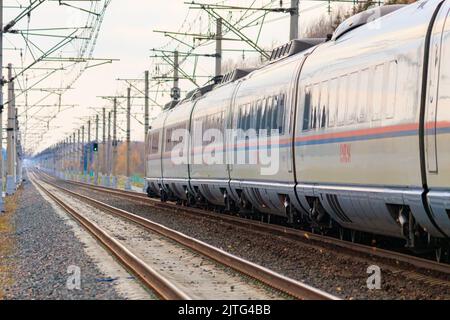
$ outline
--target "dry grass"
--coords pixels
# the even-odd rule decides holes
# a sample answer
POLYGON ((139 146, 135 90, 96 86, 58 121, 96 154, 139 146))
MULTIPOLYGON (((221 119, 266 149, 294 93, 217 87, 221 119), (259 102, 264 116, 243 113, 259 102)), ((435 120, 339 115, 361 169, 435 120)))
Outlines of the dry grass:
POLYGON ((21 188, 14 196, 5 198, 5 205, 6 213, 0 215, 0 300, 4 299, 4 293, 1 289, 12 285, 13 281, 12 276, 12 268, 13 262, 9 258, 12 254, 15 248, 15 244, 13 236, 15 230, 13 220, 13 216, 17 210, 17 206, 18 200, 22 192, 21 188))

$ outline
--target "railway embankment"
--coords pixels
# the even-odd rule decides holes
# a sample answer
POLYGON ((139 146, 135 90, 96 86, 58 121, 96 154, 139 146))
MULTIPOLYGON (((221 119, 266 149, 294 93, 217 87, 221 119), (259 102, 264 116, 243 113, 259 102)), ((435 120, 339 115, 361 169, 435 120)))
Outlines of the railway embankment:
POLYGON ((124 299, 128 298, 145 299, 148 295, 125 270, 108 255, 103 250, 94 240, 47 198, 27 179, 22 188, 13 198, 7 198, 7 211, 0 219, 0 299, 12 300, 21 299, 38 299, 63 300, 80 299, 84 300, 97 299, 124 299))

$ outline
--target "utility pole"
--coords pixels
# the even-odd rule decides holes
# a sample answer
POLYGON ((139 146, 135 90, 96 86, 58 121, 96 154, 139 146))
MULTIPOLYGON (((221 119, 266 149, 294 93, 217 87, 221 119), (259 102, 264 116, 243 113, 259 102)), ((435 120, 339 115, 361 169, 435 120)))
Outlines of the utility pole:
POLYGON ((113 149, 112 156, 112 172, 113 176, 112 181, 112 187, 117 188, 117 174, 116 170, 117 152, 118 143, 117 138, 117 98, 114 98, 113 103, 113 140, 112 145, 113 149))
POLYGON ((106 112, 105 108, 102 108, 103 121, 102 132, 102 158, 103 156, 102 163, 102 185, 105 186, 106 186, 106 112))
POLYGON ((76 165, 76 132, 74 132, 73 135, 72 152, 72 157, 71 161, 72 165, 72 180, 77 180, 75 179, 76 165))
POLYGON ((131 128, 130 124, 131 120, 131 87, 127 88, 127 118, 126 139, 126 180, 125 189, 127 190, 131 190, 131 183, 130 164, 130 159, 131 147, 130 143, 131 128))
POLYGON ((145 133, 144 138, 144 155, 143 159, 144 169, 144 182, 143 191, 147 193, 148 184, 146 179, 148 175, 147 174, 147 165, 148 145, 148 141, 149 121, 149 70, 145 71, 145 99, 144 103, 145 107, 144 114, 144 129, 145 133))
MULTIPOLYGON (((95 184, 98 185, 99 173, 99 169, 100 165, 99 164, 100 160, 99 158, 99 154, 98 149, 97 152, 95 154, 95 161, 96 165, 95 174, 95 184)), ((97 143, 97 147, 98 147, 99 131, 99 117, 97 113, 95 120, 96 122, 96 131, 95 142, 97 143)))
POLYGON ((15 114, 14 116, 15 111, 14 84, 12 74, 12 64, 8 64, 8 101, 8 115, 7 138, 7 180, 6 191, 7 195, 14 195, 16 187, 15 182, 15 150, 14 146, 15 132, 15 114))
POLYGON ((81 162, 82 176, 81 181, 85 181, 85 169, 84 165, 85 161, 84 162, 85 156, 85 127, 83 124, 81 131, 82 129, 82 134, 81 151, 81 162))
POLYGON ((62 179, 64 179, 64 154, 65 140, 61 140, 63 141, 59 142, 60 147, 59 154, 59 162, 60 162, 59 166, 60 168, 59 173, 59 177, 62 179))
POLYGON ((179 55, 178 51, 174 51, 174 63, 173 68, 174 66, 173 82, 173 86, 171 94, 173 101, 178 101, 180 97, 179 80, 179 55))
POLYGON ((111 183, 111 112, 108 112, 108 119, 107 144, 107 178, 106 183, 107 181, 107 187, 110 187, 111 183))
POLYGON ((91 120, 88 120, 88 132, 87 143, 88 147, 87 158, 87 181, 85 182, 91 183, 91 159, 92 153, 91 134, 91 120))
POLYGON ((63 167, 64 175, 64 179, 67 180, 68 180, 68 173, 69 155, 69 139, 67 136, 64 140, 64 158, 63 156, 64 162, 64 169, 63 167))
POLYGON ((77 181, 80 181, 81 166, 81 162, 80 145, 80 129, 78 129, 77 132, 78 136, 77 149, 77 169, 78 167, 77 181))
POLYGON ((299 35, 298 29, 299 25, 299 0, 291 0, 290 24, 290 40, 298 39, 299 35))
POLYGON ((3 100, 3 87, 4 83, 3 74, 3 0, 0 0, 0 214, 5 212, 3 192, 3 160, 3 107, 4 109, 3 100))
POLYGON ((216 21, 216 52, 215 57, 216 55, 215 62, 215 75, 216 77, 221 75, 222 73, 222 18, 218 18, 216 21))
POLYGON ((57 144, 55 144, 52 149, 53 158, 52 159, 52 170, 54 174, 57 174, 57 144))
POLYGON ((15 181, 17 189, 20 186, 22 178, 21 177, 22 164, 21 163, 21 151, 20 147, 21 147, 19 122, 18 121, 18 115, 19 113, 17 108, 15 106, 14 111, 15 121, 14 119, 16 135, 15 133, 15 146, 16 166, 16 170, 15 175, 16 179, 15 181))

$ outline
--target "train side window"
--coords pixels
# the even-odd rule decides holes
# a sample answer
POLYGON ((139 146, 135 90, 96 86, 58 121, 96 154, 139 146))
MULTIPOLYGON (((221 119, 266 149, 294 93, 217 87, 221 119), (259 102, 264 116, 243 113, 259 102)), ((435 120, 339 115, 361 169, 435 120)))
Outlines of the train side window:
POLYGON ((172 150, 172 138, 171 140, 172 132, 172 128, 167 128, 166 131, 166 142, 165 151, 167 152, 172 150))
POLYGON ((214 128, 217 129, 221 130, 222 124, 222 112, 218 112, 220 113, 216 113, 215 119, 215 123, 214 128))
POLYGON ((242 129, 245 130, 247 129, 247 123, 248 117, 247 104, 244 104, 242 108, 243 119, 242 120, 242 129))
POLYGON ((281 94, 278 99, 277 110, 277 127, 279 134, 284 134, 285 111, 285 94, 281 94))
POLYGON ((248 106, 249 111, 248 128, 249 129, 254 129, 256 125, 255 109, 255 105, 254 103, 250 103, 248 106))
POLYGON ((329 98, 329 81, 326 81, 322 83, 321 88, 321 96, 320 100, 322 113, 321 118, 320 128, 325 128, 327 125, 329 98))
POLYGON ((366 121, 366 116, 368 108, 368 103, 369 99, 368 97, 370 90, 369 91, 370 77, 370 73, 368 68, 361 71, 359 80, 358 97, 358 122, 362 123, 366 121))
POLYGON ((345 75, 340 77, 339 82, 339 102, 337 110, 338 118, 338 126, 340 126, 344 125, 346 117, 348 97, 348 75, 345 75))
POLYGON ((348 96, 347 123, 351 124, 356 122, 356 117, 358 106, 357 108, 359 101, 358 96, 360 95, 358 94, 359 88, 359 76, 358 72, 355 72, 350 75, 349 79, 348 88, 348 96))
POLYGON ((243 127, 242 125, 243 130, 247 130, 249 114, 248 116, 248 104, 244 104, 246 105, 243 105, 243 127))
POLYGON ((320 84, 316 84, 314 87, 313 94, 313 104, 314 108, 313 123, 313 129, 317 129, 320 125, 321 113, 320 94, 321 94, 320 89, 320 84))
POLYGON ((261 130, 265 129, 266 123, 267 114, 266 112, 267 98, 266 98, 261 101, 261 121, 260 125, 259 130, 261 130))
POLYGON ((274 96, 272 99, 272 113, 271 126, 270 126, 272 130, 276 130, 277 129, 278 109, 278 101, 279 97, 278 96, 274 96))
POLYGON ((386 118, 391 119, 395 117, 397 87, 398 77, 398 66, 397 61, 391 61, 389 64, 389 68, 387 84, 386 91, 386 118))
POLYGON ((151 154, 154 154, 158 153, 159 149, 159 132, 156 132, 152 134, 151 147, 151 154))
POLYGON ((269 134, 272 127, 273 108, 273 99, 274 98, 270 97, 267 99, 266 108, 266 116, 265 129, 266 129, 268 134, 269 134))
POLYGON ((151 133, 150 132, 147 136, 147 146, 150 151, 150 154, 154 153, 152 152, 153 146, 153 134, 151 133))
POLYGON ((241 105, 239 111, 239 124, 238 128, 240 129, 243 129, 245 124, 245 106, 243 105, 241 105))
POLYGON ((212 129, 215 128, 216 115, 215 114, 211 114, 209 120, 210 118, 208 129, 212 129))
POLYGON ((242 111, 242 106, 239 106, 238 109, 237 116, 237 120, 236 127, 237 129, 241 129, 242 111))
POLYGON ((373 80, 373 87, 372 91, 373 93, 372 116, 372 120, 376 121, 381 119, 381 113, 383 102, 384 90, 385 84, 383 80, 384 76, 384 63, 376 66, 374 75, 373 80))
POLYGON ((303 131, 305 131, 309 130, 310 125, 311 111, 311 89, 309 86, 305 88, 305 97, 304 106, 303 125, 303 131))
POLYGON ((202 127, 203 131, 204 131, 208 130, 208 126, 209 126, 208 122, 209 120, 208 116, 204 116, 202 120, 203 120, 203 129, 202 127))
POLYGON ((258 100, 256 103, 256 130, 258 134, 261 128, 262 114, 261 100, 258 100))
POLYGON ((333 78, 330 83, 329 96, 328 126, 330 127, 334 127, 336 123, 336 116, 338 103, 339 91, 339 85, 338 78, 333 78))
POLYGON ((253 108, 253 104, 248 104, 247 107, 247 112, 248 116, 247 121, 247 130, 251 129, 254 125, 253 108))
POLYGON ((211 129, 215 128, 216 116, 215 114, 211 115, 210 118, 209 129, 211 129))

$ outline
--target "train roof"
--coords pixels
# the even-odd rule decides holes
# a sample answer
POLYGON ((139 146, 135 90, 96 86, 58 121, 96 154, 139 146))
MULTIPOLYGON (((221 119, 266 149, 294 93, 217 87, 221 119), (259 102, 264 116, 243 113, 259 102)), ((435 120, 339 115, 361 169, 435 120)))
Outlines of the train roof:
POLYGON ((336 40, 345 34, 360 27, 378 19, 394 12, 408 5, 403 4, 398 5, 384 5, 380 7, 373 8, 359 13, 350 17, 342 22, 337 28, 333 34, 331 40, 336 40))

